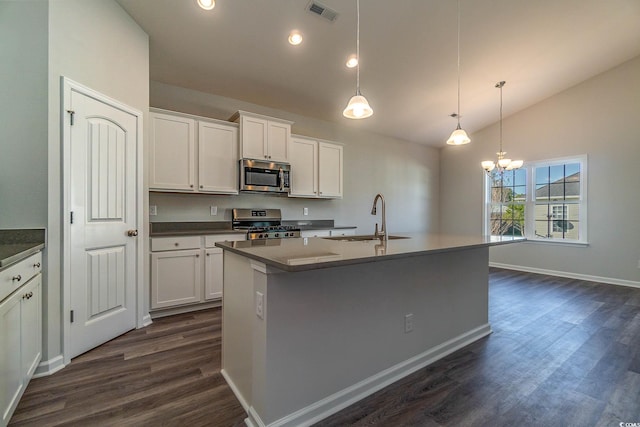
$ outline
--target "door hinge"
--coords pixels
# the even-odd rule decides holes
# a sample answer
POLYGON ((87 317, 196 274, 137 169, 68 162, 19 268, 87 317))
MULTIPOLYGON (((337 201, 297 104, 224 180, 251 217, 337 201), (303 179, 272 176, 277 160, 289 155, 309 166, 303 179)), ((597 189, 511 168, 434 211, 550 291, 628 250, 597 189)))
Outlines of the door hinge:
POLYGON ((70 125, 74 125, 74 117, 75 111, 71 110, 67 110, 67 114, 68 112, 70 116, 70 125))
POLYGON ((74 310, 71 310, 70 313, 70 323, 73 323, 74 321, 74 310))
POLYGON ((72 210, 70 213, 70 224, 73 224, 74 222, 74 213, 72 210))

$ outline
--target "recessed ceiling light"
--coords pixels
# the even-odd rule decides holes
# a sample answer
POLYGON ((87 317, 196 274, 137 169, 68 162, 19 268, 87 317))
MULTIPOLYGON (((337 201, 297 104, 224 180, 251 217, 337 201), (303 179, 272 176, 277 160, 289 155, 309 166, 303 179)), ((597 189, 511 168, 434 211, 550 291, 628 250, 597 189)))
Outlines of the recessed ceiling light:
POLYGON ((215 0, 197 0, 197 4, 203 9, 208 10, 212 10, 215 6, 215 0))
POLYGON ((354 54, 353 54, 349 56, 347 60, 346 65, 349 68, 353 68, 357 66, 358 64, 358 59, 356 55, 354 54))
POLYGON ((289 35, 288 40, 290 44, 295 45, 299 45, 302 41, 303 40, 302 36, 297 30, 293 30, 289 35))

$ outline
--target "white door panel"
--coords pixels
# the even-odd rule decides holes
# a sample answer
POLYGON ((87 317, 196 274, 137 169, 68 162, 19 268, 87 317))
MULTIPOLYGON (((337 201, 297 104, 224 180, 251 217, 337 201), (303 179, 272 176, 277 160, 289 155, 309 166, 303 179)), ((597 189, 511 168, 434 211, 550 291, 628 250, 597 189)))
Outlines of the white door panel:
POLYGON ((70 357, 73 357, 136 327, 136 266, 137 240, 135 236, 128 236, 128 230, 135 230, 137 226, 137 117, 82 93, 71 91, 71 105, 74 112, 74 123, 70 129, 70 170, 69 207, 73 214, 73 222, 70 226, 70 308, 73 312, 73 321, 70 327, 70 357))

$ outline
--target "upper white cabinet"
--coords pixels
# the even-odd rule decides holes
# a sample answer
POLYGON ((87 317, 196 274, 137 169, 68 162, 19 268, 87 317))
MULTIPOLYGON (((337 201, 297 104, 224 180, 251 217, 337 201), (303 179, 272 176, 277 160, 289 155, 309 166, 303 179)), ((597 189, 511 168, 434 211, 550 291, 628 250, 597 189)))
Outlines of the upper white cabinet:
POLYGON ((160 112, 152 111, 150 115, 151 119, 150 142, 150 166, 149 186, 151 190, 205 193, 238 194, 238 126, 235 124, 165 111, 160 112))
POLYGON ((318 179, 319 197, 330 198, 341 198, 343 194, 343 146, 325 142, 318 142, 318 179))
POLYGON ((239 111, 232 116, 230 120, 239 122, 240 126, 240 152, 242 158, 283 162, 290 162, 291 126, 292 122, 284 120, 247 112, 243 111, 239 111))
POLYGON ((291 146, 291 158, 290 162, 292 166, 291 173, 291 187, 290 196, 295 197, 317 197, 318 193, 318 141, 295 136, 293 136, 291 146))
POLYGON ((343 146, 338 144, 295 135, 292 137, 291 152, 291 169, 292 173, 290 197, 325 198, 341 198, 343 194, 343 146))
POLYGON ((195 177, 196 156, 195 133, 196 129, 195 120, 185 117, 156 113, 150 113, 150 168, 149 185, 151 189, 156 189, 182 191, 195 191, 195 177))
POLYGON ((238 194, 239 171, 238 154, 238 130, 235 126, 231 126, 205 121, 198 121, 198 162, 199 191, 232 194, 238 194))

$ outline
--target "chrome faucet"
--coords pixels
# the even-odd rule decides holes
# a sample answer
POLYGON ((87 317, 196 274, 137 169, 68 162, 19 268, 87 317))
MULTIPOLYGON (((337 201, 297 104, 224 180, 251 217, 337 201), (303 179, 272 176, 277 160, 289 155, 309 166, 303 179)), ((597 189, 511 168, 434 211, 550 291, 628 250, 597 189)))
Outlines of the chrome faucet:
POLYGON ((372 215, 376 215, 377 211, 376 207, 378 199, 380 199, 382 203, 382 220, 381 227, 382 228, 378 229, 378 222, 375 226, 375 231, 374 236, 382 240, 387 240, 388 237, 386 231, 386 223, 385 202, 384 198, 379 192, 375 197, 373 202, 373 206, 371 212, 372 215))

